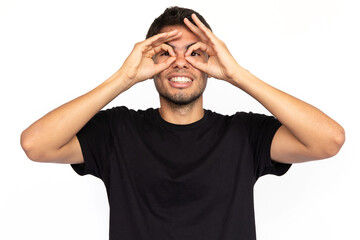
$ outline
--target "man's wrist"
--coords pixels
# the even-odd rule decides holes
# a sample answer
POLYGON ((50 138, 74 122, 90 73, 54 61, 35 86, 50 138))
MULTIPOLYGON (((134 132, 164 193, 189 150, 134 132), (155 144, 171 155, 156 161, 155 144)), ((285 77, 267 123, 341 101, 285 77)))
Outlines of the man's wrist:
POLYGON ((236 86, 240 85, 244 82, 247 77, 247 76, 249 73, 248 71, 239 65, 233 72, 230 76, 228 81, 234 85, 236 86))
POLYGON ((112 87, 110 88, 114 90, 116 95, 117 95, 125 91, 131 87, 136 83, 133 79, 130 79, 121 69, 116 72, 108 79, 104 82, 104 84, 112 87))

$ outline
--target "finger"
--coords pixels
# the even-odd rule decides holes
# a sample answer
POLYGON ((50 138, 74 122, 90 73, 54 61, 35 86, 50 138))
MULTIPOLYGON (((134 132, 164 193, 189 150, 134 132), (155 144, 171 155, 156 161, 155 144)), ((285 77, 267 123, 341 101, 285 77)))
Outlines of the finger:
POLYGON ((169 42, 179 38, 182 36, 182 32, 178 32, 177 34, 173 36, 169 36, 158 43, 162 44, 166 42, 169 42))
POLYGON ((175 53, 172 47, 166 44, 161 44, 160 46, 154 47, 154 51, 155 55, 160 52, 165 51, 165 52, 169 52, 170 56, 175 57, 175 53))
POLYGON ((191 16, 197 26, 206 36, 208 38, 213 41, 215 40, 219 40, 212 32, 212 31, 205 26, 196 15, 196 14, 193 13, 191 16))
POLYGON ((155 45, 160 42, 168 41, 168 39, 170 39, 178 34, 178 30, 176 29, 170 32, 166 32, 155 35, 147 39, 143 42, 146 47, 150 46, 155 44, 155 45))
POLYGON ((207 63, 205 63, 194 58, 190 56, 185 56, 186 61, 188 61, 192 66, 201 71, 207 73, 207 63))
POLYGON ((154 65, 155 69, 155 74, 153 75, 155 75, 161 72, 170 67, 172 63, 177 59, 175 58, 177 57, 174 56, 170 57, 165 61, 154 65))
POLYGON ((196 35, 200 38, 200 40, 204 42, 208 42, 209 40, 203 32, 196 26, 187 18, 184 18, 184 22, 189 29, 196 35))
POLYGON ((208 45, 201 42, 197 42, 197 43, 193 45, 186 51, 185 55, 185 59, 194 67, 203 72, 207 73, 207 68, 208 64, 207 63, 207 59, 204 63, 204 58, 201 58, 190 56, 191 53, 194 52, 200 51, 204 53, 209 55, 212 54, 212 50, 211 49, 208 45))
POLYGON ((213 55, 212 49, 206 44, 202 42, 198 42, 196 43, 188 48, 189 49, 185 52, 185 56, 190 56, 190 55, 192 52, 200 50, 201 51, 209 55, 209 56, 213 55))
POLYGON ((180 38, 182 36, 182 32, 177 32, 176 35, 170 35, 164 38, 161 38, 156 41, 150 46, 147 47, 157 47, 167 42, 169 42, 176 39, 180 38))

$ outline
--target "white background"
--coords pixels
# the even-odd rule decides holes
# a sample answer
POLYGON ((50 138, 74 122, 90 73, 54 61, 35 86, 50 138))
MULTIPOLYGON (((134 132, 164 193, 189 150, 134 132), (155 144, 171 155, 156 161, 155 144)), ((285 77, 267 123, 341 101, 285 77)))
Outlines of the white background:
MULTIPOLYGON (((241 65, 266 82, 319 108, 340 123, 346 130, 347 140, 339 154, 328 160, 294 165, 284 177, 266 176, 260 179, 255 186, 257 233, 259 240, 320 239, 359 239, 360 213, 359 140, 359 105, 360 25, 359 7, 355 1, 341 0, 322 0, 194 1, 110 1, 72 0, 52 1, 0 0, 0 77, 1 81, 0 168, 0 239, 98 239, 108 239, 108 205, 105 189, 101 181, 91 176, 80 177, 66 165, 34 163, 27 159, 19 144, 20 133, 33 122, 54 108, 92 89, 112 75, 121 65, 132 49, 135 43, 143 40, 151 22, 169 6, 177 5, 197 10, 206 18, 216 35, 225 42, 232 53, 241 65)), ((241 110, 268 113, 262 106, 242 91, 223 81, 210 79, 205 94, 205 108, 224 114, 231 114, 241 110)), ((135 86, 117 98, 105 108, 124 104, 133 110, 159 106, 157 94, 151 80, 135 86)))

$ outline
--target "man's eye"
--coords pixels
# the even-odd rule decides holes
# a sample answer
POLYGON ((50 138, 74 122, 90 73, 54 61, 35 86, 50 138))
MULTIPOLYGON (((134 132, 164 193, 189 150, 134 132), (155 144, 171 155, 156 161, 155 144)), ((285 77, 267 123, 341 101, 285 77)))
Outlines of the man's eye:
POLYGON ((194 51, 191 53, 191 56, 200 56, 200 54, 194 51))
POLYGON ((159 55, 161 56, 169 56, 169 52, 167 51, 168 52, 164 52, 159 55))

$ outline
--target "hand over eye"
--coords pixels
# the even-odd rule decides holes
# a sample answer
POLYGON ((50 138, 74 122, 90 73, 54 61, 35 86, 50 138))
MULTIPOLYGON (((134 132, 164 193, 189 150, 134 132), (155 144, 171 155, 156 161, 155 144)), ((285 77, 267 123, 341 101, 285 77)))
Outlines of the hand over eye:
POLYGON ((172 31, 158 34, 134 45, 134 48, 131 53, 125 61, 123 65, 119 71, 126 75, 129 80, 134 84, 141 81, 152 78, 155 75, 169 67, 174 60, 175 62, 175 54, 173 50, 169 45, 165 44, 165 42, 171 41, 180 37, 181 37, 182 33, 177 30, 172 31), (161 56, 167 57, 167 59, 158 63, 153 62, 153 56, 160 53, 161 56))
POLYGON ((192 18, 197 25, 192 24, 188 19, 184 19, 184 22, 187 26, 193 33, 199 37, 200 41, 193 45, 187 50, 186 54, 186 59, 191 65, 200 70, 210 75, 215 78, 225 80, 231 82, 234 76, 240 67, 229 51, 224 42, 219 39, 197 18, 193 13, 192 18), (191 58, 199 51, 203 52, 207 55, 208 59, 206 62, 197 60, 196 58, 191 58))

